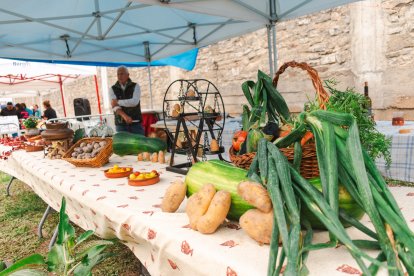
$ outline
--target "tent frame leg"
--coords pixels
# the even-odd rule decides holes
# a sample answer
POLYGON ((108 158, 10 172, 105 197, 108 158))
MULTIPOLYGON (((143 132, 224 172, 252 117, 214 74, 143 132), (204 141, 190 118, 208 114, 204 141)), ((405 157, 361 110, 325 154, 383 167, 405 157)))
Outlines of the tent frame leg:
POLYGON ((10 189, 13 182, 16 178, 13 176, 12 177, 9 182, 6 188, 6 195, 9 196, 10 196, 10 189))
POLYGON ((37 230, 37 234, 40 240, 43 236, 42 229, 45 222, 49 214, 53 212, 54 210, 50 207, 52 206, 48 205, 42 217, 40 222, 39 223, 37 230))
POLYGON ((58 224, 55 229, 55 230, 51 239, 48 247, 49 251, 51 250, 56 241, 58 233, 59 225, 60 224, 58 224))

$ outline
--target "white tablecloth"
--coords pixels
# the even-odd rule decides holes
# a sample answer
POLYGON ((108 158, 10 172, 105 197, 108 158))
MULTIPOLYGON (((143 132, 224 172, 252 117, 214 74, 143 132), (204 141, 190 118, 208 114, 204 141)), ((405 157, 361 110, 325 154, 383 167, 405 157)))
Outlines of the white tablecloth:
POLYGON ((391 179, 414 182, 414 122, 410 121, 406 121, 404 126, 392 126, 391 121, 376 121, 378 131, 384 134, 391 139, 391 147, 390 149, 392 161, 391 165, 387 167, 384 159, 380 158, 376 160, 377 166, 383 175, 391 179), (411 132, 406 134, 400 134, 399 129, 411 129, 411 132))
MULTIPOLYGON (((104 239, 117 237, 125 243, 147 268, 151 275, 210 275, 215 276, 224 275, 239 276, 266 275, 269 251, 269 246, 260 246, 246 235, 236 222, 227 222, 214 234, 204 235, 188 228, 188 219, 184 211, 185 201, 176 213, 163 213, 160 209, 161 199, 170 182, 184 177, 164 170, 166 166, 147 162, 137 162, 135 156, 126 157, 112 156, 109 164, 102 168, 76 168, 65 161, 44 159, 42 153, 27 153, 23 151, 17 151, 6 161, 0 161, 1 170, 14 176, 28 184, 42 199, 56 210, 59 210, 62 195, 67 198, 67 212, 71 221, 84 229, 91 229, 104 239), (115 164, 132 166, 136 170, 142 171, 155 169, 161 172, 161 181, 153 186, 141 187, 128 186, 126 178, 118 179, 106 179, 102 171, 115 164)), ((311 275, 345 275, 341 269, 346 268, 351 271, 359 271, 358 267, 344 246, 312 252, 307 262, 311 275)), ((412 188, 391 188, 410 226, 414 230, 414 194, 412 188)), ((329 239, 326 232, 316 232, 314 242, 323 242, 329 239)), ((351 227, 348 231, 353 239, 365 238, 351 227)), ((377 251, 370 251, 370 256, 377 256, 377 251)), ((365 224, 370 225, 366 216, 363 220, 365 224)), ((386 275, 386 271, 381 271, 378 275, 386 275)))

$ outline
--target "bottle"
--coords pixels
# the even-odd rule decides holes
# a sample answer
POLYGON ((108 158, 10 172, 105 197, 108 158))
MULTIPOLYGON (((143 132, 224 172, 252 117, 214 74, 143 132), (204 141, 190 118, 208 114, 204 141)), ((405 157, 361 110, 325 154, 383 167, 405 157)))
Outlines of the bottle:
POLYGON ((372 101, 370 97, 369 98, 368 89, 368 82, 365 82, 364 85, 364 94, 367 101, 366 104, 365 108, 366 108, 368 112, 368 116, 372 118, 373 120, 372 107, 372 101))

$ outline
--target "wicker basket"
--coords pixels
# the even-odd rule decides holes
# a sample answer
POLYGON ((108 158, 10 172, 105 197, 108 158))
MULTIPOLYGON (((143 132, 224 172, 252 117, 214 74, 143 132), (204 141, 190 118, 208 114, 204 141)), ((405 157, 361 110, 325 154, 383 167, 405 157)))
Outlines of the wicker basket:
POLYGON ((112 138, 106 138, 92 137, 90 138, 84 138, 80 140, 71 147, 65 154, 62 159, 78 167, 92 167, 96 168, 101 167, 105 164, 109 162, 109 159, 113 152, 112 147, 112 138), (72 158, 72 154, 75 148, 79 146, 82 142, 90 143, 91 142, 100 142, 102 141, 106 141, 106 144, 102 150, 98 153, 96 157, 88 159, 78 159, 72 158))
MULTIPOLYGON (((273 82, 274 87, 277 87, 278 81, 280 76, 288 67, 299 68, 307 72, 311 79, 317 95, 319 104, 321 109, 326 109, 326 103, 329 99, 329 96, 325 90, 322 82, 316 70, 304 62, 300 63, 293 61, 286 63, 279 68, 274 77, 273 82)), ((319 172, 315 145, 313 141, 306 144, 302 147, 302 158, 300 172, 304 178, 311 178, 319 176, 319 172)), ((256 154, 255 152, 241 155, 236 155, 232 147, 229 150, 230 161, 238 167, 248 169, 256 154)), ((283 148, 279 150, 286 156, 289 161, 293 161, 294 157, 294 148, 283 148)))

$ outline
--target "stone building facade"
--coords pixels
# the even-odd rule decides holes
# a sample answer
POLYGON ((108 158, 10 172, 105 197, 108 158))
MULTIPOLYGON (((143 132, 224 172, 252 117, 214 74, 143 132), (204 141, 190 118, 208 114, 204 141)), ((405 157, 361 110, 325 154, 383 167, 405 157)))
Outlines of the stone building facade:
MULTIPOLYGON (((291 60, 306 62, 317 70, 323 80, 335 78, 339 83, 338 88, 353 87, 362 93, 364 81, 368 81, 376 119, 390 119, 393 111, 401 108, 409 119, 414 119, 414 39, 414 0, 366 0, 345 6, 288 21, 277 23, 277 44, 279 65, 291 60)), ((266 29, 262 29, 255 32, 223 41, 200 49, 195 69, 189 72, 171 67, 156 67, 151 69, 152 75, 153 105, 155 109, 162 109, 162 99, 169 84, 176 79, 206 78, 217 86, 223 97, 227 112, 231 114, 241 114, 241 105, 246 102, 241 90, 241 84, 247 80, 256 80, 257 69, 269 72, 266 29)), ((296 69, 288 69, 281 77, 278 87, 286 99, 292 111, 297 112, 302 111, 304 102, 314 98, 314 89, 306 73, 296 69)), ((64 86, 67 115, 73 116, 73 98, 84 97, 90 100, 93 115, 98 112, 95 88, 93 77, 86 77, 64 86)), ((150 108, 148 75, 146 68, 130 69, 131 78, 140 84, 142 92, 141 104, 143 108, 150 108)), ((50 99, 60 115, 63 115, 59 93, 52 93, 50 99)), ((116 80, 116 68, 107 68, 108 84, 112 85, 116 80)), ((98 69, 98 81, 101 98, 107 89, 102 89, 100 72, 98 69)))

